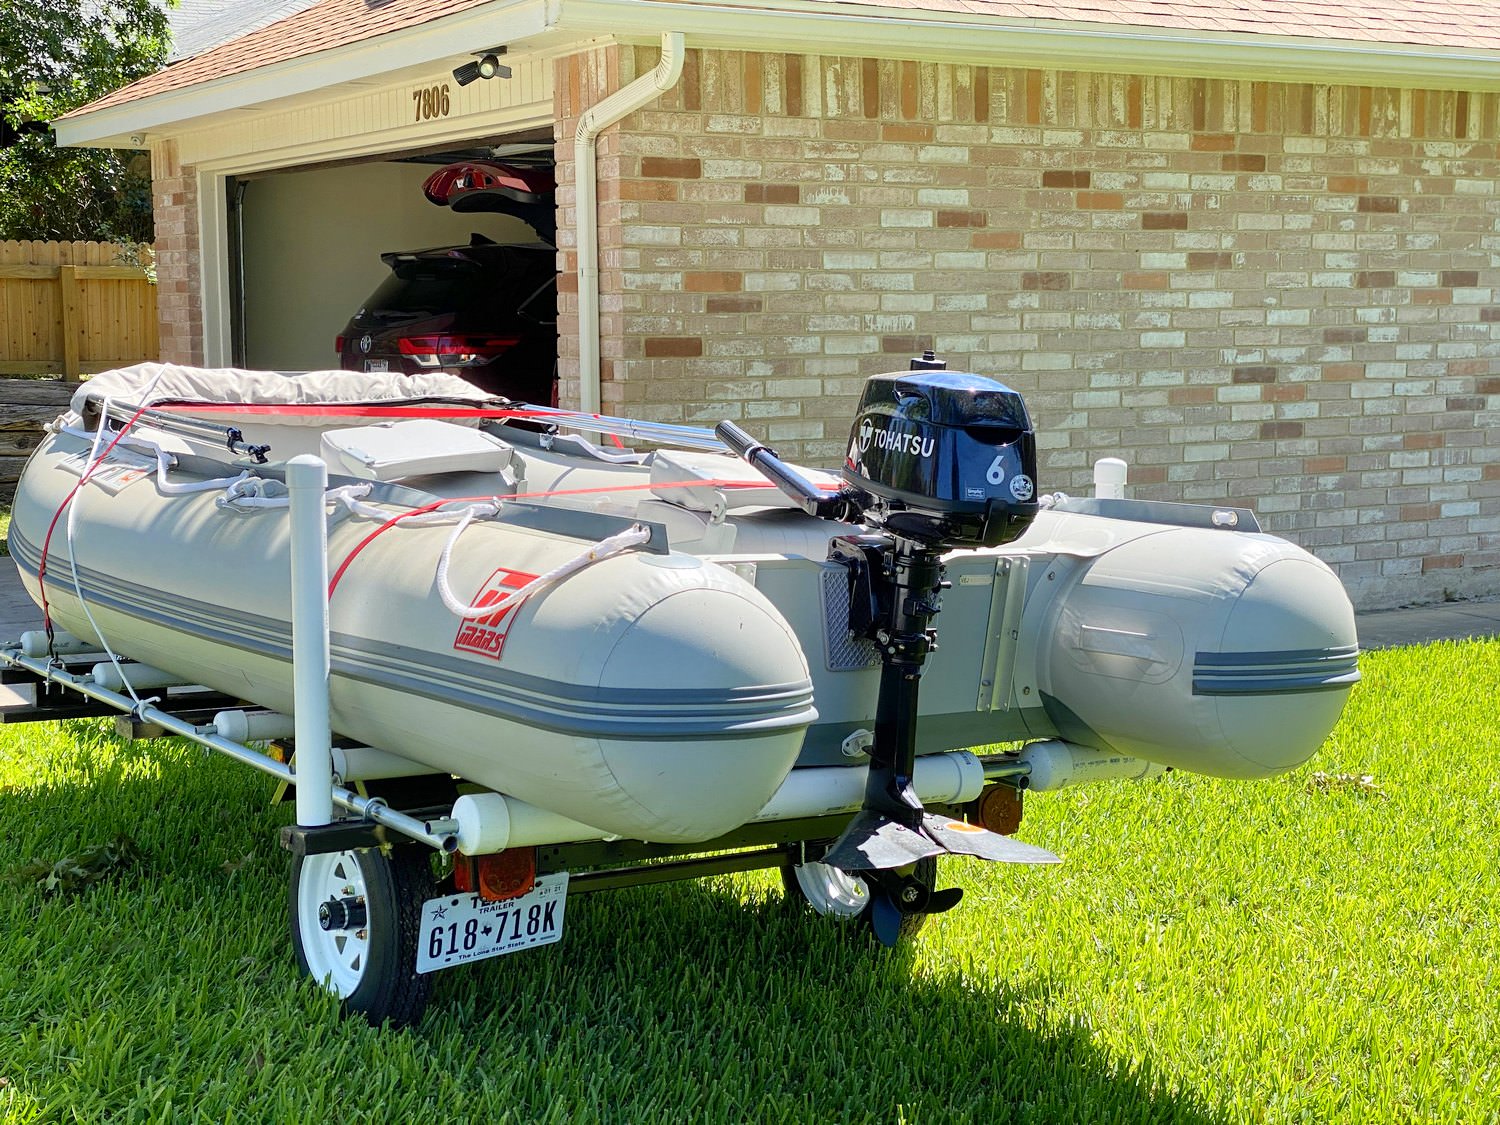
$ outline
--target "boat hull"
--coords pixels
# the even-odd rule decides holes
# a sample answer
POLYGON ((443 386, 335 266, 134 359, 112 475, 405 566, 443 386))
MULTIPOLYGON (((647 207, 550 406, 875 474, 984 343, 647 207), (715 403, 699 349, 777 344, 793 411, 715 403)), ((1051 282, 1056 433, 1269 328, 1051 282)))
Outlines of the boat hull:
MULTIPOLYGON (((92 453, 79 419, 97 419, 103 396, 165 395, 284 457, 318 450, 347 473, 380 462, 364 512, 330 506, 329 562, 341 575, 331 601, 331 721, 337 733, 613 834, 672 843, 707 840, 753 818, 794 766, 862 765, 876 711, 881 659, 871 638, 851 635, 849 571, 828 557, 831 538, 871 530, 804 515, 745 464, 723 454, 669 450, 642 457, 600 451, 471 414, 463 428, 424 419, 416 457, 402 476, 399 435, 358 412, 406 390, 377 376, 212 372, 151 366, 103 375, 78 395, 66 425, 45 439, 22 476, 14 508, 10 550, 33 597, 70 633, 107 640, 118 653, 281 712, 292 709, 287 510, 228 506, 212 480, 246 466, 208 443, 133 429, 177 456, 169 475, 129 470, 124 447, 67 503, 92 453), (443 604, 434 583, 452 527, 398 524, 370 538, 386 516, 473 495, 532 497, 473 524, 452 550, 450 582, 459 601, 490 601, 633 522, 652 525, 652 546, 598 561, 505 613, 461 620, 443 604), (432 427, 482 447, 488 469, 463 469, 432 427)), ((954 551, 945 558, 948 582, 920 697, 919 754, 1051 738, 1106 753, 1232 779, 1266 777, 1306 762, 1330 732, 1358 675, 1353 609, 1332 570, 1296 545, 1256 530, 1252 514, 1197 506, 1061 499, 1004 548, 954 551)), ((463 386, 435 381, 421 392, 446 401, 463 386)), ((281 474, 275 462, 253 470, 273 493, 281 474)))
MULTIPOLYGON (((730 571, 684 554, 631 553, 610 558, 527 600, 500 620, 459 621, 440 601, 432 579, 450 528, 392 529, 362 551, 331 600, 330 722, 340 734, 477 782, 614 834, 675 843, 709 839, 753 817, 783 781, 815 716, 807 667, 795 633, 763 595, 730 571)), ((74 499, 72 554, 88 609, 78 600, 63 520, 58 521, 46 562, 45 594, 52 621, 78 636, 103 638, 120 653, 274 710, 292 710, 287 510, 236 512, 216 507, 213 493, 165 497, 147 476, 110 495, 89 487, 74 499)), ((468 529, 449 576, 460 597, 478 599, 511 574, 541 574, 579 551, 576 539, 489 522, 468 529)), ((41 603, 41 545, 75 478, 60 463, 78 452, 76 438, 49 438, 26 469, 13 511, 12 548, 28 590, 41 603)), ((342 520, 330 528, 330 558, 345 559, 370 529, 366 521, 342 520)))

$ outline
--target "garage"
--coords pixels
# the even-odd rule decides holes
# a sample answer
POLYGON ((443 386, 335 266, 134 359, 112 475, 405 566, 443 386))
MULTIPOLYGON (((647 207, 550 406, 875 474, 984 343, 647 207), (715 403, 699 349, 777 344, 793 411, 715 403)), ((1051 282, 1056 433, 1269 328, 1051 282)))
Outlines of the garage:
MULTIPOLYGON (((406 272, 412 268, 405 252, 431 248, 461 248, 477 242, 530 247, 524 258, 542 263, 553 204, 547 192, 544 219, 510 196, 491 194, 480 209, 457 210, 426 198, 423 184, 441 169, 502 166, 533 174, 536 187, 551 180, 551 138, 500 137, 463 147, 229 176, 225 180, 231 296, 231 361, 237 365, 268 369, 297 370, 339 366, 346 326, 394 272, 381 255, 403 252, 396 265, 406 272), (513 212, 524 212, 537 226, 513 212)), ((344 366, 371 369, 400 366, 453 366, 459 353, 412 355, 412 335, 401 337, 403 351, 385 358, 377 347, 372 356, 369 332, 359 332, 343 351, 344 366)), ((549 385, 555 360, 555 293, 539 293, 528 307, 526 365, 545 363, 549 385), (530 339, 547 329, 549 341, 530 339)), ((511 289, 473 271, 471 283, 457 285, 474 327, 485 329, 508 322, 509 310, 498 306, 512 296, 511 289)), ((441 295, 427 285, 422 292, 430 310, 438 313, 451 285, 441 295)), ((415 315, 408 303, 400 312, 405 321, 415 315)), ((524 286, 527 297, 538 287, 524 286)))
MULTIPOLYGON (((338 367, 336 340, 362 305, 393 272, 381 254, 467 245, 476 237, 501 245, 537 244, 539 235, 528 222, 478 206, 461 213, 423 198, 423 183, 435 171, 459 161, 498 162, 545 173, 552 194, 555 107, 551 58, 494 44, 495 26, 475 13, 430 23, 391 14, 379 29, 404 33, 382 38, 372 22, 355 18, 344 30, 349 51, 307 51, 304 35, 321 35, 313 13, 298 14, 219 49, 179 61, 144 82, 163 84, 164 101, 144 118, 127 99, 105 113, 121 124, 108 143, 151 149, 156 196, 166 210, 157 222, 163 355, 187 348, 210 366, 238 364, 284 370, 338 367), (256 90, 226 93, 241 70, 256 90), (483 59, 507 59, 475 75, 476 48, 483 59), (275 59, 271 75, 257 72, 275 59)), ((557 352, 555 324, 542 361, 549 386, 557 352)), ((555 201, 548 199, 546 226, 555 227, 555 201)))

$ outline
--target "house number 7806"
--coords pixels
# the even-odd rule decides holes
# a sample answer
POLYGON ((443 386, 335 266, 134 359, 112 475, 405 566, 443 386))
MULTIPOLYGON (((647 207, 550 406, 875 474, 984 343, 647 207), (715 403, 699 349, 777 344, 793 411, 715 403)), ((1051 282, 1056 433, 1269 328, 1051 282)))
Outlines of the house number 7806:
POLYGON ((413 90, 414 109, 415 113, 414 121, 429 120, 446 116, 450 113, 450 89, 447 83, 413 90))

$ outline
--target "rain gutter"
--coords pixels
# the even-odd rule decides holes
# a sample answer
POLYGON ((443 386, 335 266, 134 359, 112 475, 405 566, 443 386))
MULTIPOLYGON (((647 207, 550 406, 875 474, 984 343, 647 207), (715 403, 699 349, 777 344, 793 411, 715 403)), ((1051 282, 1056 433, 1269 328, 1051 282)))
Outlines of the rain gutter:
POLYGON ((654 71, 638 78, 585 111, 578 122, 574 140, 575 220, 578 288, 578 338, 580 410, 587 413, 601 412, 601 366, 600 362, 598 228, 596 150, 599 133, 674 87, 681 76, 684 56, 684 34, 666 31, 661 34, 661 57, 654 71))

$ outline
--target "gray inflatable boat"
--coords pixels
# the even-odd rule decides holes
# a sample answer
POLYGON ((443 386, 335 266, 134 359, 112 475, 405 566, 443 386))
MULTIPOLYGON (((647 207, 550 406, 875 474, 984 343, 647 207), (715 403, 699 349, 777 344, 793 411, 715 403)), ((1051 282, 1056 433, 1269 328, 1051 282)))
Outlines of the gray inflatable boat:
MULTIPOLYGON (((38 668, 63 650, 104 654, 90 675, 101 699, 186 682, 239 701, 211 724, 220 741, 287 740, 298 701, 293 646, 289 464, 322 460, 328 588, 326 705, 338 786, 362 781, 383 794, 359 822, 294 826, 293 936, 304 965, 372 1018, 415 1018, 357 935, 346 887, 371 881, 368 824, 448 783, 429 841, 457 854, 477 910, 512 901, 466 862, 528 851, 524 895, 555 887, 537 849, 635 843, 657 857, 769 841, 795 890, 821 912, 865 916, 888 942, 958 899, 933 885, 931 859, 946 852, 1028 863, 1056 858, 1011 837, 1022 791, 1178 769, 1231 778, 1264 778, 1306 762, 1329 733, 1358 674, 1353 609, 1332 570, 1240 509, 1038 494, 1032 429, 1021 396, 988 378, 932 369, 871 377, 838 474, 788 465, 729 422, 713 432, 538 409, 486 397, 455 377, 213 371, 152 364, 99 375, 80 390, 28 464, 14 506, 9 549, 50 630, 19 656, 38 668)), ((432 944, 426 928, 400 940, 432 944)))

